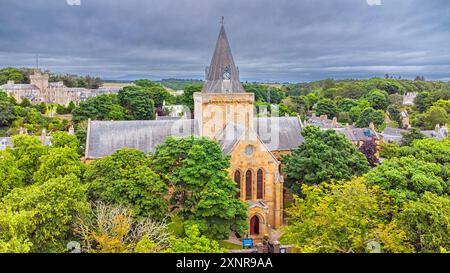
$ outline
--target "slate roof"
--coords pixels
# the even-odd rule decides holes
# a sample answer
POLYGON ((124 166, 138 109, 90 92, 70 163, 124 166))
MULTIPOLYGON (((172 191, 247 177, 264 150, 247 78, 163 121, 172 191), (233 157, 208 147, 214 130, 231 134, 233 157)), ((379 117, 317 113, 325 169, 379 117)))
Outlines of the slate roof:
POLYGON ((356 141, 363 141, 371 139, 369 138, 379 139, 379 137, 377 133, 371 129, 369 128, 358 128, 346 127, 344 128, 331 128, 334 130, 339 133, 344 134, 349 140, 353 142, 356 141))
POLYGON ((260 138, 270 151, 275 151, 279 150, 284 151, 292 150, 300 145, 304 142, 304 138, 301 134, 302 126, 299 118, 295 117, 263 117, 259 118, 254 118, 254 130, 256 131, 260 138))
POLYGON ((7 90, 39 90, 37 86, 32 84, 5 84, 0 86, 0 89, 7 90))
POLYGON ((12 138, 10 137, 0 137, 0 150, 4 150, 7 148, 5 147, 11 146, 13 145, 12 140, 12 138))
POLYGON ((381 134, 386 142, 393 142, 400 143, 402 142, 403 134, 404 134, 408 131, 403 129, 390 127, 386 127, 382 132, 381 134))
POLYGON ((156 146, 163 143, 168 136, 177 136, 182 137, 192 135, 198 135, 198 124, 196 120, 190 119, 182 119, 178 120, 156 120, 134 121, 92 121, 89 123, 86 152, 86 158, 99 158, 113 153, 117 150, 125 147, 138 149, 147 153, 154 151, 156 146))
POLYGON ((245 91, 239 79, 239 71, 235 64, 225 30, 224 26, 222 24, 210 66, 207 69, 206 81, 201 92, 208 93, 241 93, 245 91), (227 69, 231 76, 229 80, 224 80, 223 74, 227 69))

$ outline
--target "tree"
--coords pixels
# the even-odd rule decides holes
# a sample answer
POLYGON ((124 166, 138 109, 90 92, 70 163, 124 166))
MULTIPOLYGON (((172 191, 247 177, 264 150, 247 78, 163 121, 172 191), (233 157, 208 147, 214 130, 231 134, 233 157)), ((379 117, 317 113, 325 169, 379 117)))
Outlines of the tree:
POLYGON ((435 106, 431 106, 426 112, 424 115, 424 125, 426 129, 434 129, 436 125, 441 124, 439 125, 447 124, 449 121, 449 115, 445 109, 441 107, 435 106))
POLYGON ((16 117, 14 113, 14 106, 10 101, 7 94, 3 92, 0 92, 0 127, 5 127, 10 126, 16 117))
POLYGON ((83 252, 103 253, 114 253, 135 252, 142 253, 159 252, 166 249, 170 244, 170 238, 171 234, 168 230, 168 226, 165 221, 157 222, 150 218, 144 218, 136 220, 131 209, 123 206, 114 206, 99 202, 94 204, 90 213, 78 218, 75 222, 74 232, 82 241, 82 248, 83 252))
POLYGON ((9 82, 10 80, 14 81, 16 83, 25 83, 24 80, 24 75, 22 71, 18 69, 14 68, 5 68, 0 70, 0 85, 6 84, 8 80, 9 82))
POLYGON ((74 123, 78 123, 81 121, 86 120, 90 118, 94 120, 120 120, 125 118, 125 110, 119 103, 117 95, 111 94, 105 94, 88 98, 87 100, 80 102, 79 106, 72 111, 73 119, 74 123))
POLYGON ((394 121, 398 124, 398 127, 402 127, 403 124, 400 109, 397 105, 389 105, 387 109, 388 115, 389 113, 389 118, 394 121))
POLYGON ((365 97, 369 102, 371 107, 378 110, 386 110, 389 104, 389 101, 388 92, 377 89, 372 89, 365 97))
POLYGON ((417 252, 431 252, 435 253, 440 252, 441 248, 450 249, 450 198, 446 196, 440 196, 426 191, 417 201, 409 202, 404 210, 397 217, 399 225, 405 231, 410 242, 414 247, 417 252))
POLYGON ((37 137, 25 135, 12 136, 14 149, 11 150, 12 155, 14 156, 17 162, 17 165, 20 170, 24 171, 25 175, 25 183, 29 184, 33 182, 33 176, 40 166, 39 158, 47 153, 47 147, 43 146, 41 141, 37 137))
POLYGON ((334 179, 338 180, 349 179, 355 175, 361 175, 369 170, 369 166, 367 160, 345 136, 332 130, 321 130, 314 126, 308 126, 303 129, 302 134, 305 139, 305 143, 294 149, 290 155, 283 157, 288 180, 293 190, 298 192, 300 183, 313 184, 317 184, 334 179))
POLYGON ((27 97, 23 97, 19 105, 22 107, 30 107, 32 105, 30 101, 27 97))
POLYGON ((427 191, 441 195, 450 193, 450 188, 448 182, 448 176, 450 172, 449 168, 435 163, 431 163, 419 160, 410 155, 406 157, 394 158, 384 160, 378 167, 371 170, 367 175, 367 183, 370 185, 376 185, 385 190, 395 199, 398 204, 409 200, 417 200, 421 195, 427 191))
POLYGON ((221 253, 225 252, 216 241, 210 239, 205 236, 201 235, 199 228, 195 225, 185 226, 185 238, 180 238, 172 237, 171 242, 171 247, 165 252, 174 253, 221 253))
POLYGON ((413 142, 414 140, 418 140, 426 138, 426 136, 421 133, 420 129, 416 128, 410 128, 407 133, 403 134, 402 139, 401 145, 404 146, 410 146, 413 142))
POLYGON ((422 92, 418 94, 417 95, 414 100, 414 104, 417 109, 421 112, 424 112, 431 106, 432 102, 432 98, 430 93, 428 92, 422 92))
POLYGON ((365 128, 369 127, 370 123, 373 123, 378 131, 382 131, 384 129, 385 125, 385 115, 383 111, 381 110, 376 110, 370 107, 363 110, 360 115, 355 124, 356 127, 361 128, 365 128))
POLYGON ((358 104, 356 100, 347 98, 342 98, 344 99, 339 100, 337 104, 340 113, 341 112, 349 112, 353 106, 354 107, 358 105, 358 104))
POLYGON ((287 106, 288 112, 293 112, 297 113, 301 116, 305 116, 309 107, 307 104, 307 99, 306 101, 305 96, 290 96, 282 100, 282 103, 287 106))
POLYGON ((7 242, 15 241, 24 246, 29 246, 31 251, 36 252, 60 252, 64 251, 67 241, 72 234, 70 228, 77 214, 81 214, 87 211, 88 205, 85 195, 85 186, 83 186, 75 175, 71 174, 70 175, 49 180, 41 184, 34 184, 27 187, 14 188, 0 203, 0 241, 7 242))
POLYGON ((78 151, 80 144, 80 142, 75 135, 71 135, 66 132, 53 132, 51 136, 51 143, 52 147, 59 148, 64 148, 64 147, 73 149, 77 151, 78 151))
POLYGON ((322 99, 318 101, 315 107, 315 111, 316 115, 326 115, 330 118, 337 117, 338 111, 338 109, 336 105, 332 100, 328 99, 322 99))
POLYGON ((397 227, 396 223, 388 221, 391 213, 395 213, 397 209, 392 203, 388 195, 377 187, 368 187, 362 179, 358 178, 350 181, 339 183, 322 183, 318 187, 302 185, 302 198, 296 197, 293 206, 286 209, 289 224, 282 229, 281 242, 294 245, 299 252, 338 252, 342 253, 355 252, 370 252, 369 243, 374 241, 380 244, 382 252, 410 252, 413 248, 407 243, 406 233, 397 227))
POLYGON ((191 111, 192 113, 194 110, 194 104, 193 95, 195 92, 199 92, 202 90, 203 84, 190 84, 185 87, 181 100, 183 105, 187 106, 191 111))
POLYGON ((18 166, 17 162, 13 155, 7 150, 0 150, 0 199, 6 195, 14 188, 23 186, 25 183, 25 175, 24 171, 20 170, 18 166))
POLYGON ((141 87, 133 86, 127 86, 120 90, 118 96, 121 106, 126 109, 126 113, 127 119, 132 120, 147 120, 154 119, 154 103, 148 90, 141 87))
POLYGON ((133 149, 125 148, 112 153, 113 154, 97 160, 93 163, 86 173, 85 177, 89 187, 89 200, 97 200, 130 207, 134 212, 136 216, 143 217, 150 217, 156 220, 160 220, 166 217, 168 212, 168 202, 166 199, 168 189, 166 185, 155 172, 150 169, 150 159, 141 151, 133 149))
POLYGON ((48 180, 53 178, 62 177, 70 174, 74 174, 77 178, 81 178, 85 170, 85 165, 80 162, 79 156, 76 150, 69 148, 65 147, 61 148, 50 148, 47 154, 43 155, 39 158, 39 167, 33 176, 34 183, 43 183, 48 180))
POLYGON ((352 122, 356 122, 359 118, 360 117, 362 112, 367 108, 370 108, 370 105, 368 101, 364 99, 361 99, 357 100, 357 106, 352 106, 349 112, 350 118, 352 122))
POLYGON ((359 151, 365 155, 368 162, 371 167, 374 167, 379 164, 379 160, 376 155, 378 151, 377 149, 377 145, 374 139, 370 138, 370 139, 363 141, 363 143, 358 149, 359 151))
POLYGON ((204 138, 189 137, 185 138, 178 138, 168 137, 163 145, 158 145, 152 157, 152 167, 168 184, 173 190, 171 201, 173 208, 184 220, 197 225, 202 233, 216 239, 224 239, 229 237, 230 230, 242 235, 247 228, 247 205, 235 197, 238 191, 234 183, 228 176, 229 158, 222 153, 219 145, 214 141, 204 138))
POLYGON ((433 107, 434 106, 440 107, 444 109, 450 114, 450 100, 445 100, 441 99, 433 103, 433 107))

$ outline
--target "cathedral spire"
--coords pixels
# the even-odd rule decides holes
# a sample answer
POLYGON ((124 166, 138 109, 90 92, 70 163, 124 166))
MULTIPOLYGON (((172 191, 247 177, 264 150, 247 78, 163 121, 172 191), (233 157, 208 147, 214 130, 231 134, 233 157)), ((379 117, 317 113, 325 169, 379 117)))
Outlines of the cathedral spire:
POLYGON ((206 81, 202 90, 205 93, 240 93, 245 92, 239 79, 239 72, 234 62, 230 46, 227 37, 223 23, 223 18, 222 16, 221 26, 219 35, 214 52, 211 63, 206 72, 206 81))

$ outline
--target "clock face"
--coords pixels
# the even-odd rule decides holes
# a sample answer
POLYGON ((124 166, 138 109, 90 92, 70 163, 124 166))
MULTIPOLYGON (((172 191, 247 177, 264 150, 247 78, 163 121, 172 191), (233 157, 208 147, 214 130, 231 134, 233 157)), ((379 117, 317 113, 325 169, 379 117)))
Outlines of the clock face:
POLYGON ((226 80, 230 80, 231 76, 231 73, 229 67, 226 67, 224 70, 223 75, 223 79, 226 80))

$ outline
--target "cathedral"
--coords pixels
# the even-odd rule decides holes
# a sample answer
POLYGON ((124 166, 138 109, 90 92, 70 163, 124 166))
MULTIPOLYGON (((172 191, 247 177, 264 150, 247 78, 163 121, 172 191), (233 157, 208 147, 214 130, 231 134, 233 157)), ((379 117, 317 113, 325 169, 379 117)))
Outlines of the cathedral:
POLYGON ((147 153, 153 152, 156 146, 163 143, 167 136, 177 136, 182 137, 191 135, 211 138, 218 142, 223 153, 230 156, 230 163, 229 176, 234 180, 239 191, 238 197, 249 204, 248 215, 248 234, 251 238, 258 239, 283 225, 283 177, 280 170, 280 157, 298 146, 304 141, 301 135, 302 123, 298 117, 257 117, 254 105, 255 98, 253 93, 245 92, 239 78, 239 69, 235 64, 223 23, 222 25, 210 65, 206 70, 206 78, 202 91, 194 94, 194 119, 127 121, 99 121, 89 120, 87 133, 86 154, 86 159, 94 159, 103 157, 112 153, 118 149, 126 147, 139 149, 147 153))

